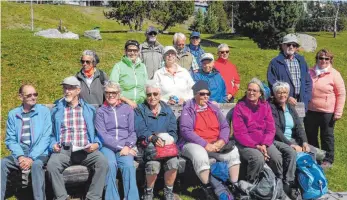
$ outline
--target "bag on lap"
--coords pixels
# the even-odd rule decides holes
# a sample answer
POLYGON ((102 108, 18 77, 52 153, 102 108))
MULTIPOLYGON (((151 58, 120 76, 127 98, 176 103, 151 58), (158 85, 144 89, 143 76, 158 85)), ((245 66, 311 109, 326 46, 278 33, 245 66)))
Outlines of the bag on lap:
POLYGON ((306 199, 314 199, 318 198, 322 196, 328 192, 327 180, 323 170, 322 169, 313 159, 310 154, 309 154, 302 152, 298 153, 296 158, 297 176, 302 192, 303 198, 306 199))

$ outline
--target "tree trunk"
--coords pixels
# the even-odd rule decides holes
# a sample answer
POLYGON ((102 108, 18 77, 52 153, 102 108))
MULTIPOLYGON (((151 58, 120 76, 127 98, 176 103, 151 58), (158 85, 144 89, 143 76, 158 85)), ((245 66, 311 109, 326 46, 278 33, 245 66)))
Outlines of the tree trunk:
POLYGON ((167 22, 169 23, 166 23, 162 31, 163 32, 167 30, 171 25, 171 23, 167 22))
POLYGON ((234 33, 234 20, 233 7, 233 2, 232 5, 232 12, 231 10, 232 14, 231 12, 232 16, 231 19, 232 17, 231 22, 231 27, 232 25, 231 29, 232 27, 232 33, 234 33))
POLYGON ((339 10, 340 5, 339 7, 339 1, 337 4, 337 8, 334 24, 334 38, 336 38, 337 30, 337 23, 339 10))

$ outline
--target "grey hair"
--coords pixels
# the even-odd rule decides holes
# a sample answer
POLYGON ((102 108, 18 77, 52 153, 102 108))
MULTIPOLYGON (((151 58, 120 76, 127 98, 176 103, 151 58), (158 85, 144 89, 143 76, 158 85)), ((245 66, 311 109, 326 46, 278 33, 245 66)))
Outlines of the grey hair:
POLYGON ((159 83, 154 80, 148 80, 145 85, 145 90, 147 90, 149 88, 159 89, 160 93, 161 92, 161 88, 159 83))
POLYGON ((224 43, 220 44, 217 48, 219 52, 220 50, 220 49, 224 48, 228 48, 229 50, 229 46, 227 44, 224 43))
POLYGON ((254 77, 255 78, 252 78, 250 82, 249 82, 247 86, 249 86, 251 83, 256 84, 259 86, 260 91, 261 95, 260 99, 264 101, 265 101, 266 97, 265 96, 265 90, 263 84, 258 78, 254 77))
POLYGON ((182 33, 178 32, 180 33, 175 33, 173 37, 173 44, 176 44, 177 40, 180 39, 186 40, 186 36, 182 33))
POLYGON ((120 85, 120 84, 114 81, 108 80, 109 81, 105 81, 104 88, 106 91, 106 88, 110 88, 118 90, 121 94, 122 91, 120 85))
POLYGON ((273 89, 273 93, 275 93, 281 89, 286 89, 288 92, 289 94, 290 90, 290 87, 288 83, 287 82, 277 81, 273 84, 272 89, 273 89))
POLYGON ((89 50, 84 50, 81 57, 81 60, 83 56, 91 56, 93 60, 93 65, 96 66, 99 62, 99 58, 96 53, 95 51, 89 50))

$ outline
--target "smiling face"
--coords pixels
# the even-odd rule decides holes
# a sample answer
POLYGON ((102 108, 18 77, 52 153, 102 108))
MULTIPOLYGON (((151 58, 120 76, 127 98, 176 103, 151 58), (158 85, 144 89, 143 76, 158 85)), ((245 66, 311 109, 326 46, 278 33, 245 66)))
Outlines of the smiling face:
POLYGON ((202 68, 204 72, 209 73, 213 70, 214 66, 214 61, 212 60, 206 59, 202 61, 202 68))
POLYGON ((319 68, 322 69, 329 67, 332 63, 332 58, 328 55, 326 54, 328 53, 323 53, 323 52, 317 55, 317 61, 316 61, 319 68))
POLYGON ((191 37, 190 40, 191 44, 195 46, 198 46, 200 43, 201 39, 199 37, 193 36, 195 37, 191 37))
POLYGON ((37 102, 37 100, 38 94, 33 86, 29 85, 23 87, 22 92, 23 93, 19 94, 19 98, 20 98, 22 102, 24 107, 30 107, 30 108, 34 106, 37 102))
POLYGON ((161 90, 157 88, 147 87, 146 92, 146 99, 147 103, 152 107, 156 107, 159 104, 161 96, 160 91, 161 90))
POLYGON ((118 89, 111 87, 106 87, 105 90, 105 96, 107 104, 111 105, 112 106, 113 106, 118 103, 120 96, 120 91, 118 89))
POLYGON ((294 43, 286 43, 281 45, 283 52, 287 55, 294 55, 294 54, 298 49, 299 45, 298 47, 298 44, 294 43))
POLYGON ((285 104, 287 102, 289 95, 289 91, 285 88, 281 88, 277 90, 274 95, 277 103, 279 103, 281 105, 285 104))
POLYGON ((218 54, 219 58, 221 58, 227 60, 229 56, 229 53, 230 51, 228 47, 224 47, 224 48, 219 49, 218 54))
POLYGON ((78 102, 78 96, 81 90, 79 87, 70 85, 63 85, 63 89, 64 97, 65 101, 69 103, 72 102, 76 101, 77 100, 78 102))
POLYGON ((205 106, 206 105, 208 101, 210 96, 210 92, 208 90, 204 89, 203 89, 199 91, 195 94, 195 96, 194 97, 197 104, 201 106, 205 106))
POLYGON ((125 51, 125 55, 133 62, 135 62, 139 55, 139 48, 138 50, 137 46, 133 45, 129 45, 125 51))
POLYGON ((249 101, 255 104, 256 104, 261 96, 260 88, 257 84, 253 83, 250 83, 248 86, 246 96, 249 101))
POLYGON ((177 58, 177 56, 175 52, 176 51, 171 50, 167 52, 166 52, 164 56, 165 63, 171 65, 175 63, 177 58))

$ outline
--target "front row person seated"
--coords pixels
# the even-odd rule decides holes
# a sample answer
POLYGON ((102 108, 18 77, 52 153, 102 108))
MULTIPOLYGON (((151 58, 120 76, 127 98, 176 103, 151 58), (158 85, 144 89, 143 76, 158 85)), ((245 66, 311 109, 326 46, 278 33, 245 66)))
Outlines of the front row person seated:
MULTIPOLYGON (((143 148, 153 148, 153 145, 161 147, 167 144, 177 143, 177 123, 175 115, 169 106, 163 101, 161 101, 161 91, 160 86, 157 82, 153 81, 148 81, 145 87, 146 99, 144 103, 138 105, 137 109, 135 111, 135 117, 136 131, 138 139, 143 146, 143 148), (167 135, 164 138, 163 135, 167 135)), ((153 200, 153 189, 156 180, 161 168, 165 170, 164 177, 165 186, 164 191, 164 200, 174 200, 173 188, 176 177, 179 162, 177 157, 172 157, 161 160, 145 160, 146 187, 142 199, 145 200, 153 200)))
POLYGON ((121 171, 122 175, 122 181, 124 192, 124 199, 139 200, 139 195, 136 183, 136 170, 134 164, 134 156, 136 156, 136 141, 137 139, 134 126, 134 111, 129 105, 124 103, 120 100, 121 92, 120 86, 117 82, 109 81, 104 86, 106 102, 103 106, 98 109, 95 119, 95 127, 99 136, 103 146, 100 151, 101 151, 108 161, 109 170, 106 177, 106 187, 105 200, 119 200, 120 198, 117 187, 117 175, 118 167, 121 171))
POLYGON ((79 82, 75 76, 71 76, 64 79, 61 85, 63 85, 64 98, 58 101, 54 108, 52 110, 52 115, 53 135, 51 141, 50 150, 53 152, 47 164, 48 176, 52 184, 54 195, 56 200, 63 200, 70 199, 67 193, 64 182, 63 171, 70 166, 76 164, 83 165, 94 171, 88 191, 85 198, 91 200, 101 199, 105 183, 105 179, 108 169, 107 161, 100 151, 97 150, 101 147, 101 143, 96 134, 94 126, 95 110, 94 106, 87 104, 84 100, 79 98, 79 94, 81 91, 80 80, 79 82))
POLYGON ((230 129, 226 119, 218 107, 209 101, 210 93, 207 81, 199 81, 193 86, 194 98, 186 102, 183 107, 180 120, 180 137, 179 145, 182 151, 181 152, 183 156, 191 160, 196 173, 203 185, 203 190, 206 195, 206 199, 212 198, 210 196, 212 193, 209 179, 210 171, 210 166, 209 157, 215 158, 216 160, 226 162, 228 166, 230 182, 236 184, 238 180, 240 162, 238 148, 236 147, 231 151, 227 153, 223 153, 219 151, 229 142, 230 133, 230 129))
POLYGON ((52 126, 49 108, 37 103, 38 94, 33 86, 29 84, 23 84, 19 90, 19 97, 23 105, 13 109, 9 112, 6 127, 6 134, 5 143, 7 147, 11 152, 10 156, 1 159, 1 200, 5 199, 6 187, 8 176, 12 171, 17 171, 21 174, 21 171, 31 170, 31 174, 33 194, 34 200, 39 200, 46 199, 45 190, 45 177, 43 168, 42 168, 48 159, 48 148, 50 143, 50 139, 52 131, 52 126))
POLYGON ((233 112, 232 121, 235 138, 238 144, 239 151, 242 161, 247 163, 247 172, 246 179, 250 182, 254 182, 257 178, 259 174, 263 169, 265 163, 267 163, 277 177, 283 180, 285 192, 291 197, 292 192, 291 187, 295 179, 296 159, 296 153, 293 148, 286 144, 281 142, 274 142, 275 132, 276 132, 275 125, 270 105, 267 102, 264 97, 264 87, 260 80, 253 78, 248 84, 246 94, 236 105, 233 112))

